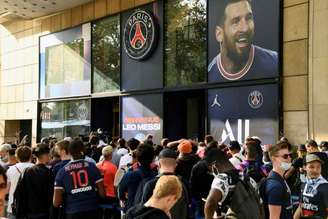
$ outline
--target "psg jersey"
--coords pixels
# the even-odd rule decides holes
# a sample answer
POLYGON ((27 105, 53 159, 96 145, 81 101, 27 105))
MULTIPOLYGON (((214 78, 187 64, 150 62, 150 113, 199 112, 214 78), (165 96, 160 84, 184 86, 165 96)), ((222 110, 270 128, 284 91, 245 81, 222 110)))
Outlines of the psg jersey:
POLYGON ((65 206, 65 211, 67 214, 71 214, 79 212, 95 210, 95 209, 99 208, 98 201, 98 197, 97 193, 95 189, 97 183, 103 180, 98 169, 94 164, 87 161, 80 159, 82 160, 75 160, 70 162, 60 169, 56 176, 55 183, 55 189, 59 189, 63 190, 64 194, 65 206))

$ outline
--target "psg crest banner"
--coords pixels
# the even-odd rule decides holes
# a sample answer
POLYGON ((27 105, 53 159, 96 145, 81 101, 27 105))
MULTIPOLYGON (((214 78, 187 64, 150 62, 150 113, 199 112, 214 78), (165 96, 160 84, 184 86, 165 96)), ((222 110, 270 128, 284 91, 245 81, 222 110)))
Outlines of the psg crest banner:
POLYGON ((266 85, 249 86, 212 89, 208 90, 208 113, 210 133, 220 142, 228 143, 232 140, 236 140, 242 144, 247 136, 259 136, 262 140, 262 144, 270 144, 275 143, 278 138, 279 132, 279 115, 278 106, 279 90, 277 84, 268 84, 266 85))
POLYGON ((162 94, 150 94, 148 95, 141 95, 125 97, 122 97, 122 116, 121 120, 122 128, 122 136, 126 139, 135 138, 141 141, 145 140, 145 137, 149 134, 153 135, 153 139, 154 143, 159 144, 162 137, 163 127, 162 116, 163 112, 162 105, 162 94))

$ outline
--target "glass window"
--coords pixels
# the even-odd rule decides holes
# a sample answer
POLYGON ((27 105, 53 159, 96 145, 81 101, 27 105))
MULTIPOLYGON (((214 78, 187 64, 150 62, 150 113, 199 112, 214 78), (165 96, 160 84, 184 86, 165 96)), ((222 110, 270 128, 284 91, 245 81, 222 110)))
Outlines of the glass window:
POLYGON ((71 100, 73 101, 50 102, 46 103, 42 103, 41 108, 41 137, 46 137, 53 136, 61 139, 67 136, 74 137, 81 135, 88 135, 90 128, 90 100, 71 100))
POLYGON ((165 82, 166 86, 171 86, 188 85, 193 83, 206 81, 206 59, 207 37, 206 6, 206 0, 173 0, 167 2, 165 6, 165 34, 166 32, 165 41, 165 82))
POLYGON ((90 62, 90 24, 84 24, 84 25, 57 33, 51 34, 40 38, 40 98, 42 99, 46 98, 63 97, 73 96, 90 95, 90 77, 91 73, 90 62))
POLYGON ((120 23, 119 16, 115 16, 100 20, 92 24, 92 50, 93 72, 93 92, 96 93, 98 92, 115 91, 120 89, 120 23))

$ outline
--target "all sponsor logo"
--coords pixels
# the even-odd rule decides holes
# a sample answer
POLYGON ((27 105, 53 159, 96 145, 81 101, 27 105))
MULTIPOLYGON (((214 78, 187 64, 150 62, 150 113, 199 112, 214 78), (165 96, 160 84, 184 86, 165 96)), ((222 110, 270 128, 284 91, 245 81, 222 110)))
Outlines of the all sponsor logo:
POLYGON ((156 23, 155 18, 151 12, 143 10, 137 10, 130 16, 126 22, 124 29, 123 42, 125 51, 129 57, 135 60, 144 60, 150 57, 156 46, 157 42, 157 36, 158 28, 156 23))
POLYGON ((264 100, 263 96, 261 92, 257 90, 255 90, 251 92, 248 97, 248 103, 251 108, 256 109, 260 108, 262 105, 264 100))

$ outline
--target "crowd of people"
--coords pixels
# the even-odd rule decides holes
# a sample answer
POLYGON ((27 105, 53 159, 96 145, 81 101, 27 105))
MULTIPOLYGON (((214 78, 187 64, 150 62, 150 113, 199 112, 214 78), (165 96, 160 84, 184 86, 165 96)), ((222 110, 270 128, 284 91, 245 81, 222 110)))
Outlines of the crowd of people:
POLYGON ((43 138, 36 146, 7 144, 0 145, 0 208, 2 216, 9 218, 42 219, 98 219, 102 218, 121 219, 203 219, 224 218, 253 219, 257 218, 284 219, 323 219, 328 217, 328 142, 322 142, 319 146, 313 139, 297 146, 290 144, 286 138, 282 138, 275 145, 262 145, 261 139, 255 136, 247 138, 243 143, 232 141, 228 144, 220 144, 210 135, 205 135, 203 143, 185 139, 174 141, 164 138, 158 146, 153 143, 153 136, 149 135, 142 141, 132 138, 127 141, 122 138, 110 138, 93 131, 88 138, 75 138, 67 137, 63 139, 43 138))

